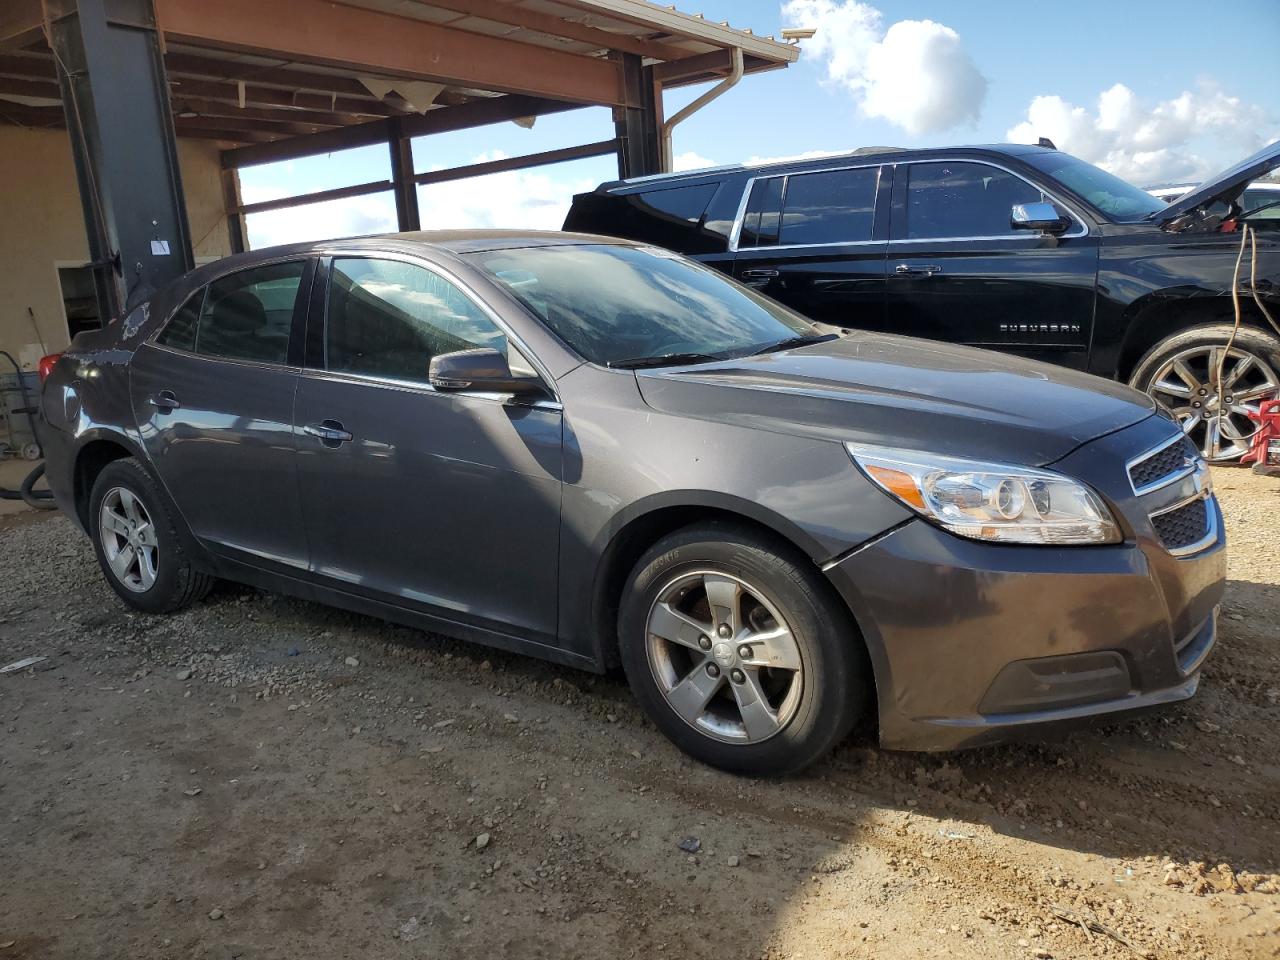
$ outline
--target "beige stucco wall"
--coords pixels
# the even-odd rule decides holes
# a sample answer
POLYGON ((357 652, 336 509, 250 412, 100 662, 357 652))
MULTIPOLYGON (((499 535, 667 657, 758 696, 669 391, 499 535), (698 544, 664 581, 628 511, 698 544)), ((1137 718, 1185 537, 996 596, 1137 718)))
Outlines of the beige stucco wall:
MULTIPOLYGON (((40 356, 66 347, 68 339, 56 266, 88 260, 83 217, 70 148, 65 132, 30 130, 0 125, 0 347, 17 357, 25 369, 33 369, 40 356)), ((179 142, 179 160, 187 202, 188 218, 197 258, 226 256, 230 251, 221 187, 218 149, 215 143, 184 139, 179 142)))

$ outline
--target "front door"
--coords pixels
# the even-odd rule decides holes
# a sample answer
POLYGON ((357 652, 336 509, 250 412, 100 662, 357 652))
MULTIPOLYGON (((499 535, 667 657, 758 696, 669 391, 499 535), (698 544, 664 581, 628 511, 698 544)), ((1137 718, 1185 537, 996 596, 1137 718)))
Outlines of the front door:
POLYGON ((326 296, 314 298, 308 338, 311 347, 297 395, 296 420, 302 506, 309 534, 314 575, 327 585, 487 629, 509 626, 550 639, 556 633, 557 552, 560 526, 561 414, 557 404, 518 403, 499 396, 437 392, 427 382, 433 355, 485 345, 508 351, 507 339, 490 314, 444 274, 410 259, 339 257, 329 264, 326 296))
POLYGON ((227 275, 196 291, 151 342, 139 347, 130 366, 131 397, 143 444, 194 535, 214 551, 252 564, 301 572, 307 568, 307 551, 299 505, 293 430, 293 405, 301 358, 302 300, 310 265, 303 259, 269 264, 227 275))
POLYGON ((878 330, 884 328, 885 269, 888 191, 881 186, 879 166, 867 166, 765 178, 754 181, 738 236, 734 277, 816 321, 843 327, 878 330))
POLYGON ((906 335, 986 347, 1082 368, 1086 366, 1093 316, 1099 245, 1080 219, 1059 203, 1059 211, 1072 219, 1072 226, 1058 238, 1010 227, 1012 205, 1051 199, 1028 180, 993 165, 977 161, 931 161, 897 165, 894 181, 893 219, 888 258, 887 329, 906 335))

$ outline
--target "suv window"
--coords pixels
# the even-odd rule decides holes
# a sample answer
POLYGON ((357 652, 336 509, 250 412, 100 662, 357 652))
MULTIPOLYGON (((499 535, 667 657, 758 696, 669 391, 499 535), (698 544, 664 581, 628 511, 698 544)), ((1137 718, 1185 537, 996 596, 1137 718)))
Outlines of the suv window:
POLYGON ((195 351, 202 355, 270 363, 286 363, 292 322, 305 262, 299 260, 262 266, 227 275, 211 283, 200 314, 195 341, 195 351))
POLYGON ((491 347, 507 354, 506 336, 468 296, 446 278, 421 266, 407 262, 366 258, 334 259, 329 282, 325 342, 325 369, 422 382, 427 380, 430 362, 434 355, 479 347, 491 347))
POLYGON ((157 343, 182 350, 191 351, 195 349, 196 334, 201 308, 207 288, 203 287, 195 291, 172 317, 156 338, 157 343))
POLYGON ((1009 236, 1020 235, 1010 224, 1011 207, 1016 204, 1041 201, 1044 197, 1040 190, 1018 177, 992 166, 968 162, 930 162, 904 165, 909 177, 906 199, 906 239, 925 239, 1009 236))
POLYGON ((845 243, 871 240, 878 175, 878 167, 793 175, 788 178, 781 224, 780 244, 806 244, 845 243))
POLYGON ((781 206, 786 177, 779 177, 756 180, 749 197, 738 242, 739 249, 777 244, 781 206))

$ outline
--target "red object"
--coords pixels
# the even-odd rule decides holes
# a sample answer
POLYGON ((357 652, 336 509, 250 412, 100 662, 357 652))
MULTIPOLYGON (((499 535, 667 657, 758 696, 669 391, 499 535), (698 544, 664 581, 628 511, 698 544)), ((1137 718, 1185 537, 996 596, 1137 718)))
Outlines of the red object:
POLYGON ((43 384, 52 372, 57 362, 61 357, 62 353, 56 353, 42 357, 38 364, 38 374, 40 382, 43 384))
POLYGON ((1241 459, 1241 463, 1255 463, 1255 469, 1270 472, 1269 467, 1280 472, 1280 398, 1260 402, 1258 414, 1250 413, 1250 418, 1259 424, 1259 429, 1251 439, 1249 451, 1241 459))

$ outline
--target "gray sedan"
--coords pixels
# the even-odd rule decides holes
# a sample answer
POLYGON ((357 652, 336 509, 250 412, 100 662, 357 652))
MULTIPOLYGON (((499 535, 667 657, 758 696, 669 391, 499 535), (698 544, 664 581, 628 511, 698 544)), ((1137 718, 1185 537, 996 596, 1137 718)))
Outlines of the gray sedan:
POLYGON ((45 382, 42 412, 49 481, 60 507, 91 537, 108 584, 131 607, 162 614, 199 600, 220 576, 591 670, 622 668, 645 711, 680 748, 713 765, 754 775, 793 772, 822 755, 868 713, 888 748, 949 749, 1191 697, 1213 642, 1226 565, 1222 527, 1206 469, 1175 424, 1139 392, 1080 373, 966 348, 815 324, 710 269, 658 248, 582 235, 480 232, 408 235, 292 246, 233 257, 194 271, 103 330, 79 335, 45 382))

